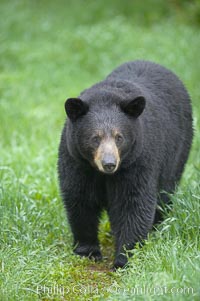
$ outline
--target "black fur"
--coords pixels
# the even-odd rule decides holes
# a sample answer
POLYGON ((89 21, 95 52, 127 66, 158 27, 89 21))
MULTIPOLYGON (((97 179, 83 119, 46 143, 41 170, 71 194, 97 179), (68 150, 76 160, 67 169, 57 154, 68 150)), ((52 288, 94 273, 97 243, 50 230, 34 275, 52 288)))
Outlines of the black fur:
POLYGON ((101 256, 97 235, 100 215, 103 209, 107 210, 110 220, 111 226, 116 242, 116 254, 114 267, 122 267, 127 263, 127 258, 124 254, 124 247, 128 250, 134 248, 135 244, 147 238, 147 234, 151 230, 154 220, 160 217, 156 209, 160 199, 168 201, 167 193, 173 193, 176 184, 180 179, 186 161, 188 157, 193 135, 192 124, 192 115, 189 95, 181 82, 175 74, 160 65, 146 61, 136 61, 126 63, 117 68, 104 80, 81 93, 78 101, 73 108, 73 103, 67 102, 65 107, 69 117, 63 129, 59 150, 58 170, 61 191, 74 238, 75 253, 84 256, 93 257, 98 260, 101 256), (118 128, 124 139, 123 145, 119 147, 121 161, 118 169, 113 175, 107 175, 99 172, 94 165, 93 156, 97 141, 91 139, 96 130, 102 129, 106 134, 114 128, 118 128))

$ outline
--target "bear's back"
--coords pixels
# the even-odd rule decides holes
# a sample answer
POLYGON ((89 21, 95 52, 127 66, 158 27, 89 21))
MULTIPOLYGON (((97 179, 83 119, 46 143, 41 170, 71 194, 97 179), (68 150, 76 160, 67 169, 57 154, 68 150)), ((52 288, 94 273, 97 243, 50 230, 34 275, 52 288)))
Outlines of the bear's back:
POLYGON ((121 65, 115 69, 108 75, 106 79, 111 80, 117 80, 134 81, 135 83, 146 84, 153 83, 151 84, 156 84, 162 82, 168 83, 175 82, 173 81, 178 82, 182 84, 178 77, 171 71, 164 67, 156 63, 150 62, 151 61, 139 60, 135 60, 137 61, 132 61, 125 63, 121 65))
POLYGON ((122 81, 137 85, 140 89, 146 100, 146 108, 143 115, 145 119, 146 114, 148 119, 153 115, 158 119, 162 119, 163 124, 171 122, 177 123, 183 128, 191 127, 192 113, 190 98, 186 89, 181 81, 173 72, 158 64, 148 61, 137 60, 135 61, 125 63, 114 70, 106 79, 108 81, 122 81))
POLYGON ((127 81, 133 83, 137 85, 148 95, 145 96, 154 95, 158 96, 154 99, 157 100, 162 99, 170 101, 172 95, 174 99, 171 101, 176 101, 176 97, 188 103, 189 96, 183 84, 177 76, 173 72, 162 66, 158 64, 148 61, 136 60, 138 61, 127 62, 115 69, 112 73, 107 76, 106 80, 118 80, 127 81))

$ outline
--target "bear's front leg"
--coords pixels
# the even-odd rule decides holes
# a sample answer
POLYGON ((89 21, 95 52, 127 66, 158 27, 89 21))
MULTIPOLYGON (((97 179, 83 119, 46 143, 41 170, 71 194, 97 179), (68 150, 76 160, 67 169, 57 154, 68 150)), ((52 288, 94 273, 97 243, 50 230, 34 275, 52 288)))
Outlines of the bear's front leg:
POLYGON ((116 186, 116 190, 111 193, 113 197, 108 210, 112 230, 115 238, 116 248, 116 252, 114 264, 114 268, 124 267, 128 260, 126 253, 126 251, 133 249, 137 242, 141 242, 147 238, 148 233, 151 229, 153 224, 157 201, 155 197, 152 195, 152 191, 146 187, 140 187, 133 185, 128 181, 125 183, 122 179, 121 182, 117 181, 118 185, 116 186))
POLYGON ((68 216, 70 224, 74 238, 74 253, 81 256, 85 256, 91 259, 95 259, 95 261, 101 260, 102 257, 97 236, 98 232, 99 210, 97 209, 82 205, 80 203, 72 209, 72 208, 68 209, 68 216))
POLYGON ((123 267, 127 263, 128 259, 126 253, 126 251, 133 249, 136 243, 142 241, 147 238, 148 233, 152 228, 155 212, 156 202, 150 198, 144 196, 145 200, 141 198, 136 198, 129 200, 130 204, 126 204, 129 202, 124 203, 124 206, 120 206, 119 209, 112 213, 110 212, 111 227, 112 227, 115 238, 116 246, 116 252, 114 264, 114 268, 123 267), (133 208, 132 206, 130 203, 133 203, 133 208))
MULTIPOLYGON (((62 194, 62 198, 67 212, 69 224, 70 224, 74 240, 74 253, 81 256, 85 256, 99 260, 102 258, 99 246, 98 237, 98 230, 99 218, 101 211, 99 204, 97 199, 95 187, 96 187, 94 177, 87 174, 80 169, 76 167, 76 163, 70 158, 64 166, 60 164, 59 166, 60 174, 60 185, 62 194)), ((64 161, 68 158, 65 154, 64 161)))

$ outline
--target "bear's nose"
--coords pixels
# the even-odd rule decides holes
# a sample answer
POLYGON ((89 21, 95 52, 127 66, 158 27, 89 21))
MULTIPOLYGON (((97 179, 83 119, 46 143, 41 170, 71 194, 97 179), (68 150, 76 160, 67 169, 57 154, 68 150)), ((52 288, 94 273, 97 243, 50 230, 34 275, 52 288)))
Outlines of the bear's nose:
POLYGON ((104 167, 105 172, 109 173, 113 172, 116 166, 115 164, 111 163, 106 163, 108 164, 103 164, 103 169, 104 167))
POLYGON ((111 173, 115 170, 116 166, 116 161, 114 157, 112 156, 106 156, 102 161, 102 165, 105 172, 110 173, 111 173))

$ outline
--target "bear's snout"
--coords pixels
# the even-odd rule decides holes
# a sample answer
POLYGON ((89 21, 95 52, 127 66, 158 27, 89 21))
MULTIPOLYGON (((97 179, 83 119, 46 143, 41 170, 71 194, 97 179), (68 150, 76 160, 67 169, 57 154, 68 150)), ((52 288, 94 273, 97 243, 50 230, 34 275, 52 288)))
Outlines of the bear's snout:
POLYGON ((106 139, 100 143, 100 144, 94 156, 94 162, 99 171, 103 172, 104 173, 111 174, 115 172, 118 168, 120 160, 119 152, 114 140, 115 139, 109 138, 111 139, 106 139))
POLYGON ((117 161, 114 155, 112 154, 105 154, 105 155, 102 160, 102 163, 103 169, 106 171, 104 172, 111 173, 115 170, 117 163, 117 161))

